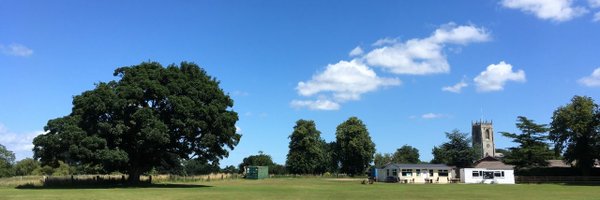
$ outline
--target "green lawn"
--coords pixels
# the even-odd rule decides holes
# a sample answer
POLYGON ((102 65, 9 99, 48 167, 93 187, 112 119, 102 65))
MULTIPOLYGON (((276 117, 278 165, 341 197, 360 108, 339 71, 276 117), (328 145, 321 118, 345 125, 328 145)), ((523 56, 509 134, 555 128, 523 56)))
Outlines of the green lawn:
POLYGON ((179 185, 161 185, 145 188, 114 188, 92 189, 16 189, 12 187, 0 187, 0 200, 11 199, 24 199, 28 200, 43 199, 60 199, 64 200, 77 199, 112 199, 125 200, 129 199, 152 200, 183 199, 187 200, 194 199, 241 199, 245 200, 254 199, 385 199, 524 199, 532 200, 537 199, 547 200, 552 199, 600 199, 600 186, 582 186, 547 184, 505 185, 466 185, 462 184, 442 185, 398 184, 378 183, 371 185, 363 185, 358 181, 343 181, 326 179, 306 178, 282 178, 278 179, 254 180, 233 180, 206 182, 201 182, 197 184, 179 185))

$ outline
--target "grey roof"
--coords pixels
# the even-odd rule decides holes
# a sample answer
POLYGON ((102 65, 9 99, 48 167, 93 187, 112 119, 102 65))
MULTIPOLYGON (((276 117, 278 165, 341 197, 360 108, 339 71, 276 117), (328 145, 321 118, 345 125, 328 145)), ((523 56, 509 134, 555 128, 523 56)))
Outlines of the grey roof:
POLYGON ((407 169, 452 169, 453 167, 445 165, 446 164, 409 164, 395 163, 391 163, 382 168, 386 168, 392 166, 396 168, 407 169))

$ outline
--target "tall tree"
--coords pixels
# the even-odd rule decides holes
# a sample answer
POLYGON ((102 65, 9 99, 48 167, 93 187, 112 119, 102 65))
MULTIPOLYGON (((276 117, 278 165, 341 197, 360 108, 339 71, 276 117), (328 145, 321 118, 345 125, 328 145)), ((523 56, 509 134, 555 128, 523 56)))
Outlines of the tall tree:
POLYGON ((9 177, 14 175, 13 164, 14 166, 15 158, 15 154, 11 151, 7 149, 4 145, 0 144, 0 178, 3 177, 9 177))
POLYGON ((337 126, 336 133, 337 154, 341 165, 341 172, 352 175, 363 174, 369 166, 373 158, 375 151, 375 145, 371 140, 368 130, 361 120, 355 117, 350 117, 348 120, 337 126))
POLYGON ((574 96, 569 104, 560 107, 554 111, 551 124, 550 138, 555 144, 555 150, 563 155, 565 161, 569 163, 575 162, 575 166, 580 169, 584 175, 589 175, 591 170, 594 165, 595 160, 600 158, 600 111, 599 107, 592 98, 584 96, 574 96))
POLYGON ((504 136, 513 139, 513 142, 518 143, 518 147, 509 148, 511 153, 504 156, 503 162, 513 165, 517 168, 540 167, 547 166, 548 164, 547 160, 552 159, 553 155, 552 150, 550 150, 549 145, 545 142, 549 137, 545 134, 549 130, 546 124, 537 124, 523 116, 518 116, 516 126, 523 133, 519 134, 504 132, 500 132, 504 136))
POLYGON ((332 142, 324 144, 325 158, 324 157, 325 163, 325 171, 328 172, 333 173, 337 173, 339 172, 340 164, 337 148, 337 144, 334 140, 332 142))
POLYGON ((471 140, 468 138, 466 133, 462 133, 456 129, 451 132, 446 132, 446 136, 449 140, 449 141, 433 148, 432 153, 434 157, 430 163, 441 163, 453 166, 460 168, 469 167, 476 161, 479 156, 477 149, 471 146, 471 140))
POLYGON ((408 145, 403 145, 401 148, 397 149, 392 158, 392 162, 397 163, 411 163, 415 164, 420 162, 419 156, 420 157, 418 149, 408 145))
POLYGON ((34 138, 34 157, 40 159, 43 165, 58 166, 58 161, 64 161, 70 165, 88 164, 101 166, 106 172, 119 171, 128 173, 130 182, 138 182, 140 175, 158 166, 181 166, 181 160, 195 159, 216 164, 229 153, 228 149, 233 149, 239 142, 241 135, 236 133, 235 123, 238 119, 237 113, 232 110, 233 101, 219 86, 219 81, 207 74, 203 69, 192 63, 182 62, 179 66, 170 65, 166 68, 155 62, 145 62, 134 66, 117 68, 114 73, 118 80, 98 83, 95 88, 74 97, 72 111, 70 115, 49 121, 45 129, 48 133, 34 138))
POLYGON ((385 154, 380 153, 376 153, 374 156, 374 164, 376 168, 381 168, 388 164, 392 162, 392 154, 388 153, 383 153, 385 154))
POLYGON ((14 168, 15 170, 15 174, 19 176, 23 176, 32 175, 33 171, 38 168, 40 167, 40 165, 38 161, 34 159, 30 158, 26 158, 26 159, 21 160, 16 163, 14 168))
POLYGON ((303 119, 297 121, 293 131, 290 136, 289 151, 287 155, 286 166, 289 172, 295 174, 316 174, 323 173, 325 169, 325 154, 324 150, 325 146, 325 141, 320 136, 321 133, 316 128, 314 121, 310 120, 301 120, 303 119))

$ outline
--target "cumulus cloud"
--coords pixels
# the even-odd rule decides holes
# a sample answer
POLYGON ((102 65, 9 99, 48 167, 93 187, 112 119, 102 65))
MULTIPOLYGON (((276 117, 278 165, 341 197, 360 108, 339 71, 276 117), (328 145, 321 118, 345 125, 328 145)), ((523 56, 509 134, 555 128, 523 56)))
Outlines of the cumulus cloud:
POLYGON ((311 80, 304 82, 299 82, 296 88, 299 94, 303 96, 312 96, 321 93, 332 93, 332 96, 336 101, 341 102, 348 100, 358 100, 362 94, 376 90, 381 87, 398 85, 401 83, 399 79, 393 78, 382 78, 376 75, 374 71, 364 64, 357 60, 347 61, 342 60, 335 64, 329 64, 324 71, 313 76, 311 80))
POLYGON ((27 157, 32 157, 32 150, 34 146, 32 143, 33 139, 37 136, 44 133, 44 131, 37 131, 25 133, 18 133, 10 132, 4 125, 0 123, 0 144, 4 145, 9 150, 14 152, 17 160, 23 159, 27 157))
POLYGON ((13 56, 18 56, 25 57, 29 56, 33 54, 33 50, 32 50, 25 46, 21 44, 17 44, 3 45, 0 44, 0 52, 1 52, 6 55, 13 56))
MULTIPOLYGON (((573 0, 504 0, 501 2, 502 6, 513 9, 518 9, 525 12, 535 14, 539 19, 558 21, 557 22, 567 21, 587 13, 587 10, 583 7, 573 5, 573 0)), ((590 0, 590 4, 596 3, 596 0, 590 0)))
POLYGON ((600 0, 588 0, 588 2, 590 6, 590 7, 595 8, 600 8, 600 0))
POLYGON ((359 46, 355 47, 352 51, 351 49, 351 52, 349 52, 349 56, 353 57, 356 56, 362 55, 364 53, 362 48, 359 46))
POLYGON ((448 116, 444 114, 434 113, 427 113, 420 116, 422 117, 420 118, 425 119, 434 119, 447 117, 448 116))
POLYGON ((461 93, 462 89, 463 88, 468 86, 468 85, 464 79, 457 83, 455 85, 443 87, 442 90, 443 91, 451 92, 456 93, 461 93))
POLYGON ((398 43, 398 39, 396 38, 391 38, 385 37, 387 38, 380 39, 373 43, 372 46, 381 46, 385 45, 398 43))
POLYGON ((338 110, 340 107, 339 103, 337 103, 333 101, 324 99, 319 99, 321 100, 294 100, 291 102, 291 106, 295 108, 307 108, 311 110, 338 110))
POLYGON ((587 76, 580 79, 577 81, 581 84, 588 87, 600 87, 600 67, 594 70, 590 76, 587 76))
POLYGON ((497 64, 492 64, 487 67, 485 71, 481 72, 478 76, 473 79, 477 87, 477 91, 484 92, 494 91, 498 91, 503 90, 505 84, 509 81, 522 82, 526 82, 525 73, 522 69, 514 72, 512 68, 513 66, 503 61, 497 64))
POLYGON ((420 75, 440 73, 446 73, 450 71, 450 67, 443 51, 445 46, 449 44, 467 45, 468 43, 489 41, 490 37, 489 33, 483 28, 470 25, 462 26, 458 26, 453 23, 449 23, 435 30, 433 34, 426 38, 411 39, 404 42, 398 42, 397 40, 383 39, 375 43, 380 47, 372 50, 363 57, 368 65, 380 67, 387 71, 397 74, 407 74, 420 75))

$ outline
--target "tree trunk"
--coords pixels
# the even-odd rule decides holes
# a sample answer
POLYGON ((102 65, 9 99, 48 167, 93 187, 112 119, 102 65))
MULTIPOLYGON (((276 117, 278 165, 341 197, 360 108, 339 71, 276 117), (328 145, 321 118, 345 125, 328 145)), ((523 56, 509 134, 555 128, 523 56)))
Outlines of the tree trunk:
POLYGON ((129 175, 128 180, 128 184, 135 185, 140 183, 140 174, 138 170, 134 170, 130 171, 128 175, 129 175))

